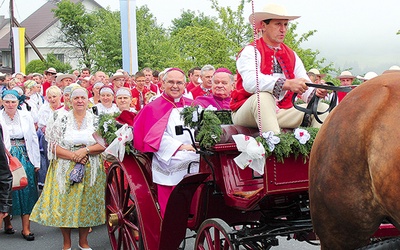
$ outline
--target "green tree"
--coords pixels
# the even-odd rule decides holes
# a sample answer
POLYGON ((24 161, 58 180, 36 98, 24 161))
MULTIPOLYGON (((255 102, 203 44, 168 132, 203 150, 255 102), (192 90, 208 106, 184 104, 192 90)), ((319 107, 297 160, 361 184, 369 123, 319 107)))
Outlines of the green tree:
POLYGON ((227 49, 232 46, 232 42, 225 36, 216 30, 205 27, 193 26, 189 26, 183 29, 182 29, 175 35, 171 39, 171 43, 176 49, 178 54, 176 62, 176 65, 186 70, 195 66, 202 66, 206 64, 211 64, 215 67, 226 67, 232 70, 235 70, 235 61, 227 49))
MULTIPOLYGON (((304 42, 309 40, 318 30, 311 30, 303 34, 299 35, 296 32, 297 27, 298 23, 296 22, 290 22, 289 24, 287 33, 285 38, 284 43, 294 50, 302 60, 307 71, 312 68, 316 68, 320 70, 320 72, 325 73, 334 72, 333 63, 331 62, 327 65, 323 66, 327 59, 323 58, 319 59, 320 52, 317 50, 313 50, 309 48, 305 49, 301 46, 304 42)), ((330 78, 327 80, 331 81, 334 80, 330 78)))
POLYGON ((180 30, 185 28, 188 27, 198 26, 199 27, 206 27, 210 29, 219 29, 219 25, 215 17, 204 16, 206 15, 200 11, 198 15, 197 16, 195 12, 190 10, 187 10, 182 12, 180 17, 172 20, 172 25, 170 29, 170 35, 173 36, 177 34, 180 30))
POLYGON ((219 21, 221 25, 218 26, 220 32, 233 42, 231 49, 230 47, 231 52, 235 54, 240 51, 242 47, 250 42, 253 38, 253 31, 251 26, 248 22, 244 17, 244 10, 245 2, 251 2, 248 0, 240 0, 240 4, 238 6, 236 11, 229 7, 220 7, 217 0, 210 0, 212 4, 212 8, 216 10, 218 14, 219 21))
POLYGON ((147 6, 145 5, 137 9, 136 13, 137 21, 137 33, 138 55, 138 63, 139 69, 143 69, 145 67, 149 67, 153 69, 163 69, 167 67, 171 67, 176 60, 175 55, 178 55, 174 50, 166 30, 162 26, 158 25, 154 16, 150 12, 147 6))
POLYGON ((99 9, 93 12, 96 24, 93 28, 93 40, 95 41, 92 47, 91 52, 93 55, 93 69, 102 71, 110 73, 114 73, 118 69, 122 68, 122 49, 121 30, 120 13, 116 11, 112 11, 108 9, 99 9))
POLYGON ((47 69, 51 67, 54 67, 57 71, 58 72, 63 72, 67 73, 67 72, 71 71, 72 67, 69 63, 64 63, 58 60, 54 54, 51 53, 46 55, 46 59, 45 61, 37 60, 33 60, 29 62, 26 66, 26 73, 28 74, 37 72, 38 73, 42 73, 47 69))
POLYGON ((86 13, 85 7, 81 2, 75 3, 68 0, 62 0, 57 4, 57 8, 52 10, 57 18, 59 18, 61 24, 59 28, 60 34, 55 41, 63 43, 79 49, 81 53, 81 63, 87 67, 91 67, 94 60, 94 54, 91 52, 94 42, 92 31, 96 24, 94 16, 91 14, 86 13))

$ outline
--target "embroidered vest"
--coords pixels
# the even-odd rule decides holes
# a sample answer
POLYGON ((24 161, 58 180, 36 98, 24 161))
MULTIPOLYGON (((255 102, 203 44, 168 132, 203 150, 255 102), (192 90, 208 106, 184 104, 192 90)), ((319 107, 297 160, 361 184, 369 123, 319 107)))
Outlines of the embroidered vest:
MULTIPOLYGON (((274 50, 268 47, 262 38, 261 38, 256 41, 256 47, 261 55, 260 69, 261 73, 266 74, 273 75, 273 59, 274 55, 281 67, 286 79, 294 79, 295 56, 293 51, 289 47, 282 43, 280 46, 281 49, 275 52, 274 50)), ((242 106, 242 105, 252 94, 244 90, 243 85, 243 80, 240 74, 237 71, 237 88, 233 91, 231 95, 232 99, 231 100, 230 107, 234 112, 242 106)), ((293 93, 294 92, 288 91, 287 92, 283 99, 278 102, 278 107, 281 108, 287 109, 293 106, 291 100, 293 93)), ((254 42, 250 45, 254 46, 254 42)))

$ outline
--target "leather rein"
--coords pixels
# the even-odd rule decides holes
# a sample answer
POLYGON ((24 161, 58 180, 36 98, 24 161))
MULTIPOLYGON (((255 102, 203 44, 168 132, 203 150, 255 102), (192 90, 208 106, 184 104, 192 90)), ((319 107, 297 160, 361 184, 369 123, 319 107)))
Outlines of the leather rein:
POLYGON ((301 126, 310 126, 311 119, 311 115, 314 115, 316 121, 322 124, 323 123, 319 117, 321 115, 327 112, 331 112, 337 104, 337 92, 349 92, 354 89, 358 85, 342 86, 336 86, 331 82, 326 82, 326 85, 310 83, 305 83, 309 87, 320 88, 333 91, 330 99, 330 103, 328 108, 324 111, 318 111, 318 104, 320 99, 321 98, 314 94, 314 95, 308 104, 306 108, 300 106, 295 103, 297 95, 295 92, 292 97, 292 101, 294 108, 305 113, 305 115, 301 126))

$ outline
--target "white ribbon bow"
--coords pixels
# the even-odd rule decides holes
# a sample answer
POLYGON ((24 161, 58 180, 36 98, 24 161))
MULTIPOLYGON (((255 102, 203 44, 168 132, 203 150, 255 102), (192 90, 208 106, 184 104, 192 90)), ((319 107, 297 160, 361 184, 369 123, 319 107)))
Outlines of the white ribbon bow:
POLYGON ((129 124, 124 124, 121 128, 116 131, 115 133, 117 136, 111 144, 106 148, 104 152, 113 156, 117 158, 122 162, 124 158, 125 150, 125 146, 126 142, 129 142, 133 140, 133 137, 132 128, 127 125, 129 124))
POLYGON ((262 144, 258 142, 252 137, 243 135, 244 134, 232 135, 232 137, 236 144, 238 151, 242 152, 240 155, 234 158, 235 163, 242 169, 246 168, 248 166, 255 171, 262 175, 264 174, 265 158, 265 150, 262 144))

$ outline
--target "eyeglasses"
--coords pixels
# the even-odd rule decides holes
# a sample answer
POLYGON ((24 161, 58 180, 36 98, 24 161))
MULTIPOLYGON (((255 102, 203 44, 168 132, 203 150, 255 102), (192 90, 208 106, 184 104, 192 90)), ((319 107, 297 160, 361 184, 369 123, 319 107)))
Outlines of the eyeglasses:
POLYGON ((179 88, 180 87, 184 85, 185 83, 181 81, 174 81, 170 80, 166 82, 168 84, 172 86, 176 84, 179 88))

